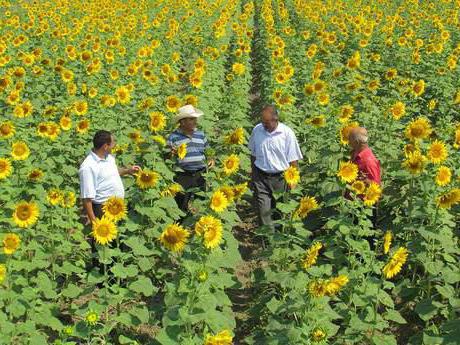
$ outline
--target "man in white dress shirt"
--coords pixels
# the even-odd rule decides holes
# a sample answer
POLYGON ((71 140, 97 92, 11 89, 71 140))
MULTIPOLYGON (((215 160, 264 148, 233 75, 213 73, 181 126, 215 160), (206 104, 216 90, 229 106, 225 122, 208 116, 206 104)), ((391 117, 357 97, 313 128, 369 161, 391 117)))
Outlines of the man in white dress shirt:
POLYGON ((81 198, 86 215, 91 223, 97 218, 102 218, 102 205, 109 197, 114 196, 124 198, 124 187, 120 176, 131 175, 140 170, 139 166, 132 166, 128 168, 117 168, 115 158, 111 155, 111 151, 115 145, 115 141, 114 136, 109 132, 104 130, 100 130, 95 133, 93 140, 93 148, 81 165, 79 171, 81 198))
POLYGON ((261 114, 261 122, 254 127, 249 142, 249 148, 251 152, 252 183, 254 189, 260 225, 267 226, 273 230, 272 210, 276 208, 276 201, 273 194, 279 192, 286 190, 287 186, 284 179, 283 173, 290 165, 297 166, 297 161, 303 158, 300 148, 293 130, 279 121, 277 109, 271 105, 267 105, 263 107, 261 114))

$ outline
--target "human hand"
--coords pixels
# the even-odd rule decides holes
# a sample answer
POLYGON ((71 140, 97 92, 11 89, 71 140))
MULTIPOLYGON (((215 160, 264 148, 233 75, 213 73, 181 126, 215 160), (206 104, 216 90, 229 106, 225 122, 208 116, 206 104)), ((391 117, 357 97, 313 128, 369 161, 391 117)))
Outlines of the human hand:
POLYGON ((208 162, 208 168, 213 168, 215 165, 215 161, 214 159, 210 159, 208 162))
POLYGON ((128 174, 133 175, 141 170, 141 167, 137 165, 134 165, 128 168, 128 174))

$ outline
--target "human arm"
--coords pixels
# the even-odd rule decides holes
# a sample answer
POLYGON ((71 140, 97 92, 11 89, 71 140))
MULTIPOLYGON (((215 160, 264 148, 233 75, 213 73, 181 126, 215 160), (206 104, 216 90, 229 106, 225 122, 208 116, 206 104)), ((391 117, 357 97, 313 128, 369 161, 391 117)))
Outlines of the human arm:
POLYGON ((118 168, 119 175, 122 176, 128 175, 132 175, 139 171, 141 169, 140 166, 134 165, 133 166, 127 167, 118 168))
POLYGON ((94 211, 92 205, 92 199, 88 198, 84 198, 83 200, 82 198, 83 208, 91 224, 96 220, 96 215, 95 217, 94 211))

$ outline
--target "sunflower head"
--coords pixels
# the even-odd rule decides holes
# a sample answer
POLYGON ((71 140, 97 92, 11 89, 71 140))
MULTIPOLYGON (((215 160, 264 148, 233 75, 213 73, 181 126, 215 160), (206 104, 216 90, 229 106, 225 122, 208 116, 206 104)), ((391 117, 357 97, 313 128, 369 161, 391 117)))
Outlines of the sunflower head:
POLYGON ((25 228, 31 226, 37 222, 39 215, 39 210, 38 205, 34 202, 21 201, 17 204, 13 213, 13 220, 16 225, 22 228, 25 228))
POLYGON ((438 140, 435 140, 430 146, 428 150, 427 156, 430 161, 435 164, 438 164, 444 161, 448 157, 448 153, 446 145, 442 142, 438 140))
POLYGON ((136 184, 142 189, 146 189, 155 187, 159 179, 159 174, 153 171, 147 170, 143 170, 139 172, 138 173, 136 179, 136 184))
POLYGON ((15 143, 14 144, 13 142, 11 155, 14 160, 23 160, 27 159, 30 154, 30 150, 26 143, 21 141, 15 143))
POLYGON ((350 183, 356 180, 357 179, 359 170, 357 165, 350 161, 348 162, 340 162, 339 171, 338 169, 337 175, 343 182, 350 183))
POLYGON ((299 183, 300 179, 300 173, 297 167, 293 166, 291 166, 286 170, 285 170, 283 175, 286 182, 290 187, 291 188, 293 188, 299 183))
POLYGON ((150 115, 150 128, 153 132, 157 132, 163 130, 166 125, 166 118, 164 114, 160 112, 151 112, 150 115))
POLYGON ((233 154, 224 159, 223 164, 223 169, 225 174, 228 175, 234 174, 239 168, 240 161, 239 157, 235 154, 233 154))
POLYGON ((2 243, 3 243, 3 250, 5 254, 10 255, 14 253, 18 248, 20 244, 21 241, 19 236, 13 233, 9 233, 4 236, 2 243))
POLYGON ((377 183, 371 182, 371 183, 367 188, 364 194, 364 204, 367 206, 372 206, 379 200, 382 193, 382 189, 381 188, 377 183))
POLYGON ((171 224, 166 227, 160 236, 159 239, 162 245, 166 247, 169 250, 173 252, 180 252, 184 249, 186 242, 187 244, 187 239, 190 235, 189 231, 177 224, 171 224))
POLYGON ((450 183, 452 175, 451 169, 449 167, 445 166, 440 166, 437 172, 435 179, 435 181, 438 186, 444 186, 450 183))
POLYGON ((92 235, 98 244, 105 245, 112 241, 116 238, 117 234, 117 228, 115 224, 112 220, 105 217, 100 218, 102 219, 97 219, 93 222, 92 227, 92 235))
POLYGON ((9 175, 10 176, 13 170, 11 162, 8 158, 0 158, 0 180, 6 179, 9 175))
POLYGON ((216 212, 220 212, 224 211, 227 207, 229 203, 228 199, 222 191, 218 190, 219 191, 214 192, 211 198, 210 206, 212 210, 216 212))
POLYGON ((126 218, 127 212, 127 207, 125 203, 123 198, 115 197, 117 196, 112 196, 104 203, 103 208, 104 214, 107 218, 111 219, 116 222, 122 219, 126 218))

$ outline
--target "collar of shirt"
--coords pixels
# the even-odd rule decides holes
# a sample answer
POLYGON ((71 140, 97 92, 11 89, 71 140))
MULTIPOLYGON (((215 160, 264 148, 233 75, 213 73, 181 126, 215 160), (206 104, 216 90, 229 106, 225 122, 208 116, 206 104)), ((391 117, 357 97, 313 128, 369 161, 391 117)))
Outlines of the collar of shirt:
POLYGON ((279 134, 283 132, 282 128, 282 124, 280 123, 279 122, 277 126, 272 132, 268 132, 262 124, 262 129, 264 133, 268 136, 273 136, 279 134))
POLYGON ((192 138, 195 133, 197 132, 197 128, 196 127, 190 135, 188 135, 185 133, 179 128, 178 127, 175 131, 176 133, 189 138, 192 138))
POLYGON ((90 153, 93 158, 96 162, 104 161, 108 161, 107 160, 109 156, 110 155, 106 155, 106 157, 104 158, 99 157, 92 149, 90 152, 90 153))

